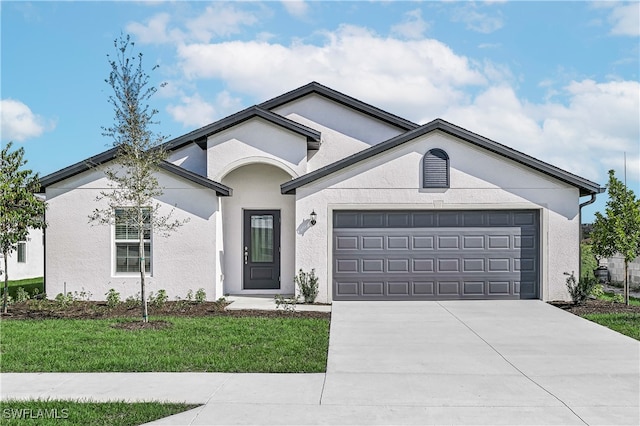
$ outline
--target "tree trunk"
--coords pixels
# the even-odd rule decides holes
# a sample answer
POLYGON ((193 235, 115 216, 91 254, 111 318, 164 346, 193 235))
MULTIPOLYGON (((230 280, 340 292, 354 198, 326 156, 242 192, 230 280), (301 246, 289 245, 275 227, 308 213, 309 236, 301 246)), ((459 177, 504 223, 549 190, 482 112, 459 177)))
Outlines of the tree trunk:
POLYGON ((625 277, 624 284, 624 293, 625 305, 629 305, 630 290, 629 285, 629 284, 628 262, 625 257, 625 266, 624 273, 625 277))
POLYGON ((145 255, 144 246, 144 225, 140 226, 140 224, 144 222, 144 220, 141 213, 139 211, 139 224, 138 228, 140 263, 140 272, 141 294, 142 320, 144 323, 148 322, 148 308, 147 303, 145 279, 146 271, 145 255))
POLYGON ((7 269, 8 263, 7 256, 8 258, 8 252, 3 252, 4 264, 4 284, 3 305, 3 313, 6 314, 7 312, 8 290, 8 273, 7 269))

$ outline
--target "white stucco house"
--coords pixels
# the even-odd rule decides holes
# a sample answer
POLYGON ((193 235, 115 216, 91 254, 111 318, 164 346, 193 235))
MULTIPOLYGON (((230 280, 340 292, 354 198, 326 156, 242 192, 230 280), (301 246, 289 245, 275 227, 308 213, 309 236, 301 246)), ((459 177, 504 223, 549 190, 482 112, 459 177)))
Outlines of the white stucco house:
MULTIPOLYGON (((169 238, 148 235, 150 291, 165 289, 171 298, 184 297, 189 289, 204 288, 210 300, 226 295, 293 294, 296 271, 314 269, 321 285, 318 300, 499 299, 528 298, 547 300, 568 299, 563 272, 578 271, 581 196, 586 204, 602 191, 600 185, 442 120, 419 125, 314 82, 169 141, 166 146, 170 154, 158 174, 165 193, 158 201, 177 218, 190 220, 169 238)), ((111 287, 126 297, 139 291, 136 268, 137 244, 123 228, 89 225, 87 216, 97 207, 96 194, 107 186, 104 174, 92 165, 106 165, 115 157, 113 149, 44 177, 41 182, 48 206, 47 215, 45 285, 49 295, 83 288, 100 300, 111 287)))
POLYGON ((4 271, 4 263, 3 254, 0 252, 0 282, 4 282, 4 274, 8 272, 9 280, 20 280, 30 278, 38 278, 43 276, 44 272, 44 248, 43 231, 40 229, 31 229, 26 239, 18 243, 15 251, 9 254, 7 258, 7 271, 4 271))

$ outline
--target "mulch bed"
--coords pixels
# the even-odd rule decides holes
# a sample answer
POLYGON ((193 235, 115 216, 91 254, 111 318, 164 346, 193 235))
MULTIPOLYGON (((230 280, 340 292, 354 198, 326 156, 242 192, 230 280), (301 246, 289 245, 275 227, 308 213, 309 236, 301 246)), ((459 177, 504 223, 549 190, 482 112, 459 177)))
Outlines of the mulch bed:
MULTIPOLYGON (((141 308, 124 303, 112 308, 108 307, 106 302, 84 301, 76 301, 65 307, 61 307, 57 302, 49 300, 31 301, 9 305, 7 314, 1 314, 2 320, 45 319, 100 319, 123 318, 141 318, 141 308)), ((160 307, 149 305, 148 310, 150 320, 149 325, 157 316, 200 317, 229 316, 234 317, 256 317, 279 318, 287 317, 304 318, 330 319, 330 312, 295 311, 296 312, 252 310, 226 310, 227 302, 204 302, 200 303, 180 301, 169 301, 160 307)))
POLYGON ((640 314, 640 306, 628 305, 608 301, 589 299, 580 305, 576 305, 572 303, 562 302, 549 302, 550 304, 559 308, 570 312, 576 315, 594 314, 613 313, 635 313, 640 314))
MULTIPOLYGON (((17 303, 9 306, 7 314, 1 314, 2 320, 45 319, 90 319, 141 318, 141 308, 123 303, 113 308, 109 308, 105 302, 83 301, 76 301, 65 307, 61 307, 57 302, 48 300, 17 303)), ((332 313, 328 312, 300 311, 290 312, 280 310, 273 311, 257 310, 225 310, 228 303, 220 302, 206 302, 200 303, 183 301, 177 302, 169 301, 160 307, 149 305, 148 309, 151 320, 147 325, 141 326, 142 322, 132 322, 133 326, 121 325, 119 327, 134 329, 138 327, 156 328, 167 327, 162 323, 171 324, 161 321, 156 321, 154 317, 170 316, 187 317, 210 317, 219 316, 281 318, 285 317, 330 319, 332 313)), ((640 306, 627 305, 606 301, 589 299, 579 306, 569 302, 548 302, 552 305, 577 315, 596 313, 640 313, 640 306)), ((127 324, 126 321, 118 324, 127 324)))

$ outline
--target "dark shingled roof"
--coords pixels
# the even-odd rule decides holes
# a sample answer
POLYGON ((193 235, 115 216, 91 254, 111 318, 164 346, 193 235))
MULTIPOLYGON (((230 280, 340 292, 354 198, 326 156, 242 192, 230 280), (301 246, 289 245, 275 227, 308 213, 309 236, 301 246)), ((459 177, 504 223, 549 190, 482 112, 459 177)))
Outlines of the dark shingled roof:
POLYGON ((281 193, 286 194, 294 194, 296 189, 345 168, 365 160, 416 138, 435 131, 440 131, 452 135, 469 143, 482 148, 529 167, 580 189, 580 196, 596 194, 605 191, 598 184, 568 172, 549 164, 457 126, 441 119, 436 119, 424 125, 380 143, 357 153, 285 183, 281 185, 281 193))

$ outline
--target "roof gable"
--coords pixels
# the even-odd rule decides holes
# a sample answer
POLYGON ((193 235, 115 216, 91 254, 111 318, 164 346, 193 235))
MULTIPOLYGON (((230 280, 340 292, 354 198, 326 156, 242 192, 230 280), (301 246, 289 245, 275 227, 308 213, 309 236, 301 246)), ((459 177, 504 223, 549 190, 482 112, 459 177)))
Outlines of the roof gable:
POLYGON ((319 149, 321 138, 320 132, 274 113, 258 106, 253 106, 246 109, 191 132, 167 142, 164 145, 166 150, 174 150, 193 142, 199 145, 202 149, 206 149, 207 138, 212 135, 235 126, 255 117, 261 118, 271 123, 303 136, 307 138, 307 149, 319 149))
MULTIPOLYGON (((109 162, 115 159, 117 152, 117 148, 112 148, 102 153, 53 173, 46 176, 40 179, 40 193, 44 192, 47 187, 64 180, 89 170, 95 167, 109 162)), ((158 165, 163 170, 215 191, 220 196, 230 196, 232 193, 232 189, 220 183, 199 175, 166 161, 164 161, 158 165)))
POLYGON ((596 183, 583 178, 501 144, 454 125, 441 119, 436 119, 431 122, 402 134, 350 156, 342 159, 310 173, 285 183, 281 185, 281 193, 286 194, 293 194, 298 188, 372 157, 426 134, 436 131, 441 131, 457 138, 521 164, 578 188, 581 196, 604 192, 602 188, 596 183))
POLYGON ((316 94, 360 112, 381 121, 392 125, 402 130, 407 131, 419 127, 419 125, 403 118, 382 110, 359 100, 351 97, 315 82, 311 83, 259 104, 259 107, 267 110, 271 110, 311 94, 316 94))

